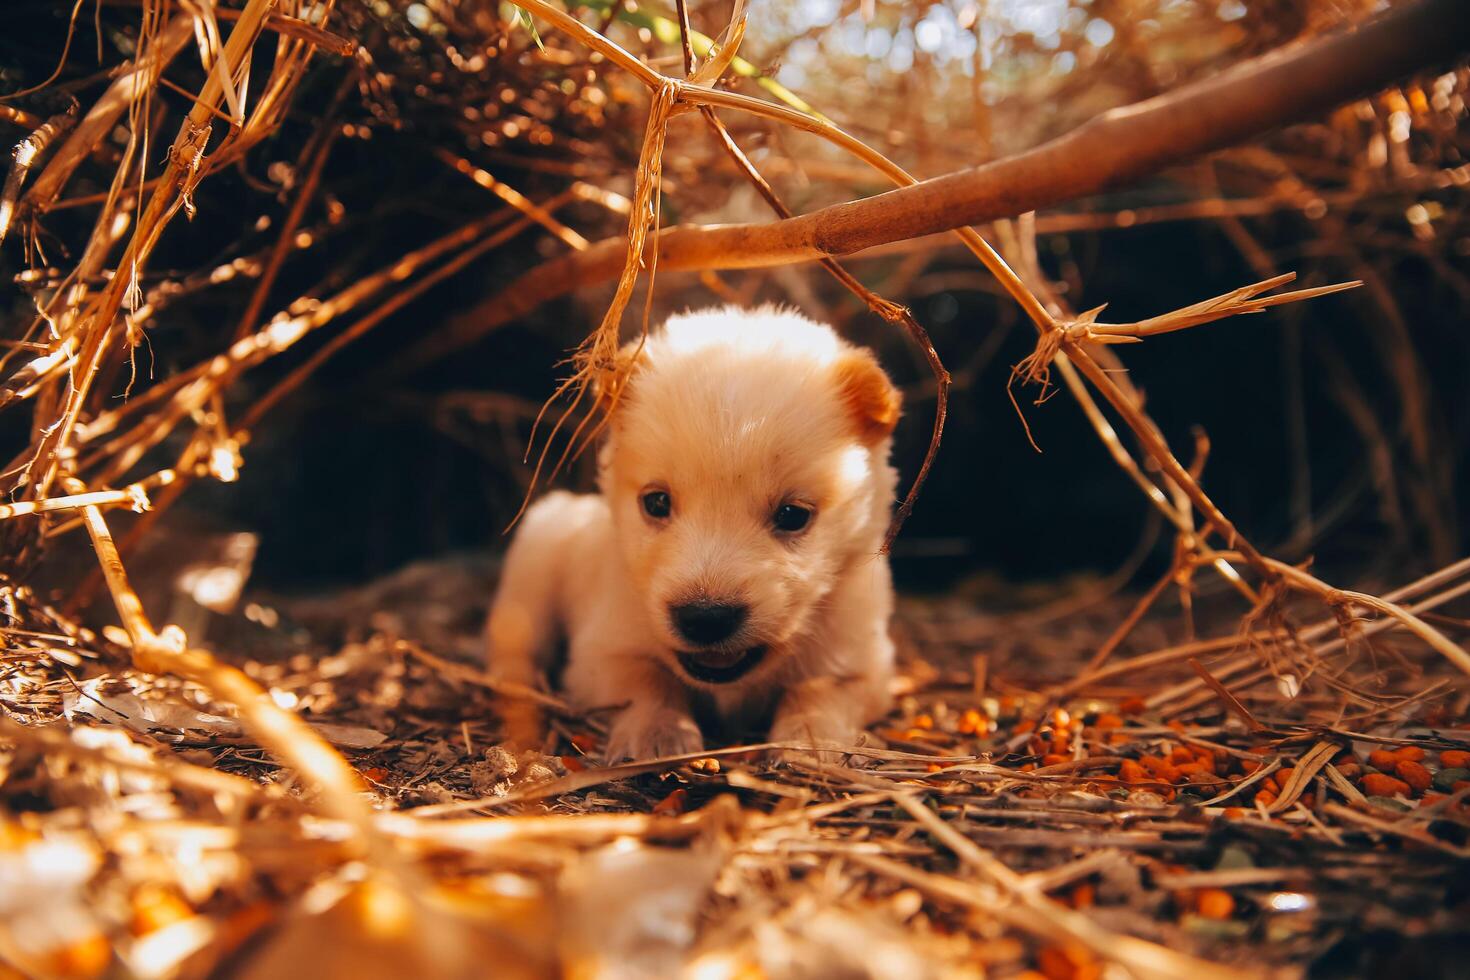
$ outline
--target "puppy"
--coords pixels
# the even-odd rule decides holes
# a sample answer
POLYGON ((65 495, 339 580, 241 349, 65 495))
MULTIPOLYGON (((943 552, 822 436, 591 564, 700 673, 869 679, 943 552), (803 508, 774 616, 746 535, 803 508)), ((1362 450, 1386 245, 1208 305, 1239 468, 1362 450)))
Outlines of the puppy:
POLYGON ((735 730, 768 724, 772 740, 851 747, 864 726, 887 711, 894 650, 888 631, 893 602, 889 563, 881 552, 897 481, 888 461, 900 396, 873 356, 798 313, 769 307, 749 311, 731 307, 675 316, 641 342, 623 348, 634 367, 613 412, 599 458, 599 494, 550 493, 527 510, 510 547, 487 628, 491 668, 503 678, 532 684, 563 641, 567 652, 561 683, 574 703, 587 707, 622 705, 610 728, 609 761, 695 752, 705 744, 696 716, 735 730))

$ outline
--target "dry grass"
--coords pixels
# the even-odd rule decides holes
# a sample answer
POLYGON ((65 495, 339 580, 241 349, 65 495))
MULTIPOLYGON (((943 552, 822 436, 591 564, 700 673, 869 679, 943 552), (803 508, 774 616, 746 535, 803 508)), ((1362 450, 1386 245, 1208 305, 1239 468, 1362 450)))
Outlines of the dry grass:
MULTIPOLYGON (((605 315, 576 354, 536 460, 555 471, 593 441, 622 389, 627 313, 644 283, 643 330, 654 299, 672 119, 698 110, 718 149, 782 220, 793 215, 716 109, 812 134, 900 188, 918 183, 902 166, 765 78, 772 100, 723 88, 749 27, 740 1, 713 43, 678 2, 673 20, 682 78, 609 39, 618 3, 597 27, 543 0, 514 0, 547 36, 503 70, 508 85, 610 65, 647 91, 619 99, 646 117, 630 195, 579 178, 546 195, 523 193, 446 145, 429 154, 495 195, 503 207, 263 317, 284 268, 319 230, 306 226, 349 99, 392 82, 377 61, 413 48, 381 45, 373 8, 250 0, 236 9, 143 1, 134 52, 90 105, 48 114, 0 106, 0 122, 27 128, 0 198, 0 229, 47 266, 47 214, 96 207, 90 233, 49 273, 0 360, 0 408, 31 411, 28 443, 5 471, 12 499, 0 507, 4 659, 1 866, 10 882, 0 955, 23 974, 93 976, 115 960, 135 975, 467 975, 494 961, 529 976, 598 973, 621 963, 653 975, 814 975, 836 961, 877 976, 1042 972, 1047 976, 1242 976, 1310 962, 1364 917, 1351 896, 1366 880, 1384 888, 1399 930, 1416 922, 1403 908, 1446 906, 1467 852, 1466 784, 1453 776, 1466 749, 1464 623, 1437 612, 1470 591, 1470 563, 1460 561, 1381 596, 1338 588, 1253 546, 1201 486, 1206 443, 1186 468, 1123 373, 1114 347, 1347 289, 1358 281, 1269 294, 1295 276, 1263 269, 1260 282, 1146 320, 1116 325, 1069 311, 1037 260, 1035 217, 1004 221, 952 233, 1036 327, 1037 347, 1012 376, 1048 392, 1053 367, 1117 463, 1174 531, 1174 565, 1145 595, 1007 631, 983 615, 916 603, 901 620, 913 647, 901 709, 847 765, 773 770, 754 745, 611 768, 590 767, 603 727, 545 694, 508 686, 412 634, 377 628, 363 641, 320 647, 321 659, 247 662, 151 619, 127 572, 130 554, 179 495, 198 480, 234 481, 270 411, 331 357, 435 286, 534 227, 580 256, 616 258, 620 273, 605 315), (149 267, 162 237, 207 179, 281 131, 322 53, 345 60, 297 156, 291 204, 272 242, 194 276, 160 284, 149 267), (237 324, 211 339, 208 356, 113 402, 136 382, 138 350, 172 300, 245 274, 257 280, 237 324), (30 584, 49 540, 84 531, 98 569, 71 582, 58 609, 30 584), (230 398, 244 376, 351 314, 358 317, 244 406, 230 398), (548 726, 540 751, 511 752, 492 704, 544 711, 548 726), (1117 653, 1159 623, 1176 593, 1188 637, 1124 659, 1117 653), (627 224, 615 249, 584 234, 567 210, 590 201, 627 224), (76 173, 113 166, 105 194, 62 198, 76 173), (122 625, 95 632, 82 624, 103 589, 122 625), (164 76, 187 52, 204 79, 190 91, 164 76), (118 543, 108 520, 119 508, 144 514, 118 543), (1024 643, 1047 650, 1044 676, 1029 676, 1024 643), (155 175, 162 120, 179 126, 155 175), (273 45, 265 80, 249 76, 273 45), (1261 956, 1252 929, 1275 944, 1261 956), (164 90, 186 98, 171 114, 164 90)), ((916 317, 822 254, 826 270, 883 320, 906 331, 935 377, 933 438, 889 539, 913 508, 942 439, 950 376, 916 317)), ((462 36, 505 39, 527 28, 453 3, 423 6, 462 36)), ((1268 209, 1301 190, 1278 183, 1252 206, 1268 209)), ((1408 392, 1416 366, 1396 365, 1408 392)))

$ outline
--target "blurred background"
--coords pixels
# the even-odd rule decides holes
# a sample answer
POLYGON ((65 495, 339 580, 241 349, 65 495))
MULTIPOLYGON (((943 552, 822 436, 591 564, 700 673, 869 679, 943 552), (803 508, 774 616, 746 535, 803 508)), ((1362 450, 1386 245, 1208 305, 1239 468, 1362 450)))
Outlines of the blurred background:
MULTIPOLYGON (((1288 270, 1305 286, 1361 278, 1363 288, 1154 339, 1119 351, 1176 452, 1188 458, 1199 432, 1209 437, 1204 487, 1255 543, 1286 561, 1314 557, 1332 576, 1401 579, 1467 550, 1465 468, 1470 451, 1470 223, 1466 219, 1466 70, 1418 78, 1334 113, 1107 194, 984 232, 1028 250, 1073 310, 1105 304, 1114 323, 1159 314, 1288 270)), ((195 218, 171 223, 140 286, 151 305, 130 365, 115 365, 112 407, 199 362, 303 299, 326 297, 503 204, 489 183, 542 202, 574 190, 556 217, 587 242, 621 234, 648 105, 641 86, 543 26, 539 32, 491 3, 346 1, 335 5, 331 22, 366 48, 356 59, 321 55, 297 87, 278 132, 198 186, 195 218), (257 298, 262 271, 320 152, 321 169, 274 282, 257 298)), ((537 411, 567 369, 562 360, 602 317, 612 287, 594 283, 491 330, 478 330, 518 274, 569 250, 568 240, 534 225, 425 292, 324 362, 251 427, 236 481, 198 480, 161 521, 185 536, 255 534, 253 586, 298 595, 372 580, 422 559, 498 550, 530 484, 523 456, 537 411), (429 356, 447 330, 460 339, 452 352, 429 356)), ((731 87, 766 98, 811 105, 922 179, 1024 150, 1114 107, 1147 98, 1267 50, 1350 23, 1385 5, 1367 0, 800 0, 755 0, 731 87)), ((902 587, 933 593, 965 581, 1014 584, 1160 575, 1173 548, 1066 392, 1035 406, 1035 389, 1014 389, 1037 451, 1006 391, 1011 367, 1034 347, 1034 330, 970 255, 938 237, 875 250, 846 261, 866 285, 913 308, 956 380, 947 431, 933 474, 893 554, 902 587)), ((812 265, 717 274, 658 273, 652 315, 724 301, 789 303, 873 347, 907 395, 894 461, 911 478, 932 426, 933 382, 917 349, 812 265)), ((38 85, 61 63, 41 116, 98 90, 137 41, 139 5, 118 0, 82 12, 62 60, 70 9, 46 0, 10 0, 0 41, 0 92, 38 85)), ((6 337, 17 337, 90 234, 128 128, 121 123, 98 158, 83 163, 52 210, 14 232, 0 252, 6 337)), ((723 121, 796 212, 888 189, 883 180, 814 137, 728 112, 723 121)), ((768 220, 769 212, 694 114, 670 128, 662 202, 665 223, 768 220)), ((628 1, 581 11, 622 45, 677 74, 680 58, 672 5, 628 1)), ((241 377, 218 408, 233 421, 352 322, 343 316, 241 377)), ((141 160, 151 175, 203 69, 192 54, 172 63, 149 111, 168 121, 141 160)), ((171 465, 192 436, 184 425, 136 459, 131 478, 171 465)), ((0 412, 0 446, 9 460, 32 439, 29 412, 0 412)), ((694 30, 718 34, 732 5, 697 0, 689 6, 694 30)), ((559 481, 587 488, 591 458, 582 458, 559 481)), ((267 78, 273 49, 261 45, 251 84, 267 78)), ((624 328, 637 330, 642 286, 624 328)))

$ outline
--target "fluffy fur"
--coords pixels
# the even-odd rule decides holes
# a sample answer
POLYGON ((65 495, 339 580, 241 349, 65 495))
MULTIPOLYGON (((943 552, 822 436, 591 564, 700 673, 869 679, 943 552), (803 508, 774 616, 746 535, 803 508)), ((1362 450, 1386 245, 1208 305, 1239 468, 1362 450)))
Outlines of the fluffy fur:
POLYGON ((529 683, 550 666, 559 642, 566 646, 563 686, 573 702, 586 707, 622 706, 611 726, 608 759, 643 758, 697 751, 704 746, 698 718, 741 735, 768 725, 771 739, 851 746, 865 724, 887 711, 894 651, 887 629, 893 603, 889 564, 880 552, 897 482, 888 460, 898 394, 870 354, 793 311, 726 308, 675 316, 626 355, 636 359, 599 453, 599 494, 550 493, 527 510, 509 550, 487 629, 493 671, 529 683))

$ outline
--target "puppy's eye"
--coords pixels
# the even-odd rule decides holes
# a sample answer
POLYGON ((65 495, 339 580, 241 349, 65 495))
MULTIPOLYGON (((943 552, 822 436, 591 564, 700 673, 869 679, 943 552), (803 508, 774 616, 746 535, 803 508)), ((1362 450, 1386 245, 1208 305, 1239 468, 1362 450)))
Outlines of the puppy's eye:
POLYGON ((651 518, 658 519, 664 519, 670 516, 672 505, 671 496, 665 491, 658 490, 647 492, 640 498, 644 512, 651 518))
POLYGON ((788 503, 778 507, 773 516, 773 524, 778 531, 787 532, 795 532, 803 530, 810 522, 813 512, 808 508, 795 504, 788 503))

